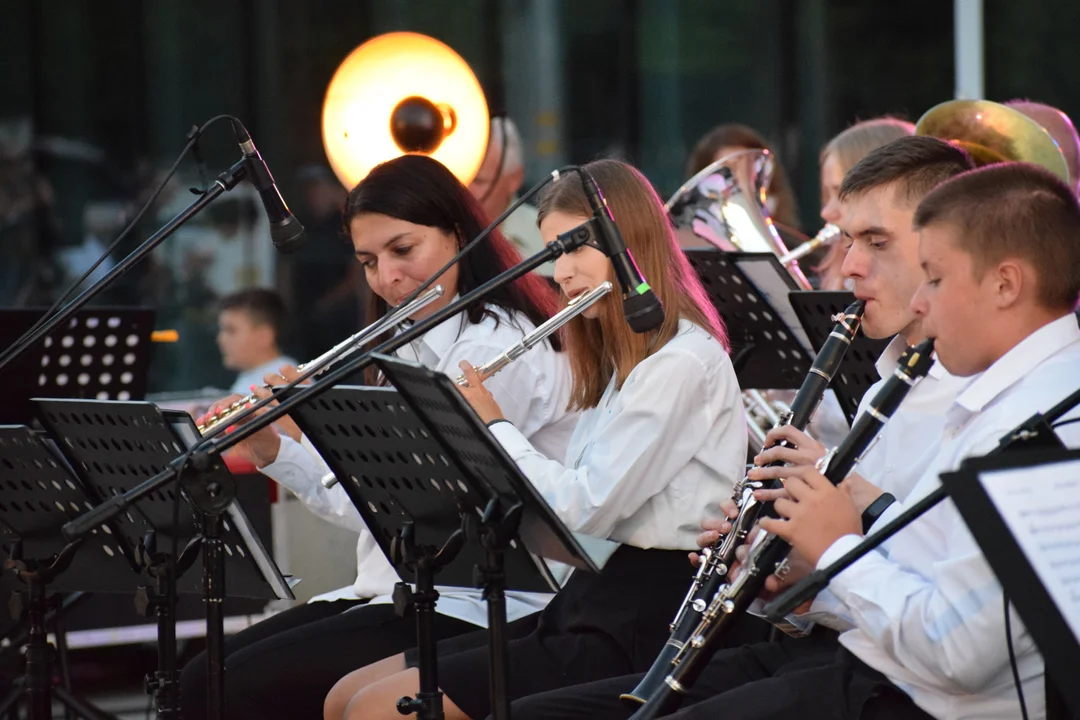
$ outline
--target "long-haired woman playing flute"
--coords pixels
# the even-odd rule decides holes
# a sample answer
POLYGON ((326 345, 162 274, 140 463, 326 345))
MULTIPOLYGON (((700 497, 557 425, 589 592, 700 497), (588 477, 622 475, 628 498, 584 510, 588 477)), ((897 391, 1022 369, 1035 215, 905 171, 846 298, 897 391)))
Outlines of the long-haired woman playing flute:
MULTIPOLYGON (((541 614, 536 631, 509 643, 508 681, 511 698, 645 668, 667 638, 667 623, 684 595, 691 573, 684 551, 693 548, 701 515, 724 499, 742 473, 746 433, 738 384, 731 364, 724 327, 678 245, 659 199, 643 175, 623 163, 604 159, 585 166, 603 192, 635 261, 663 304, 667 316, 659 329, 639 335, 632 332, 624 317, 619 299, 608 295, 565 326, 565 338, 573 374, 570 408, 583 411, 564 459, 557 462, 538 451, 467 364, 462 367, 469 382, 463 393, 526 475, 570 529, 621 543, 599 575, 577 572, 541 614)), ((343 678, 327 700, 326 718, 395 718, 395 699, 417 692, 418 676, 406 657, 395 656, 343 678)), ((479 720, 490 714, 486 647, 470 635, 439 644, 439 677, 446 718, 479 720)), ((591 213, 578 177, 570 175, 558 181, 540 204, 540 231, 547 242, 589 220, 591 213)), ((568 299, 614 279, 610 261, 597 247, 587 245, 556 261, 554 277, 568 299)))
MULTIPOLYGON (((227 717, 317 717, 333 684, 348 671, 403 650, 415 643, 414 620, 395 617, 389 597, 398 578, 340 486, 327 491, 319 481, 330 471, 295 425, 286 422, 283 436, 269 428, 236 447, 263 472, 293 492, 314 514, 359 533, 356 583, 252 626, 227 641, 227 717)), ((432 276, 487 225, 484 215, 469 193, 444 166, 425 156, 403 156, 376 167, 346 198, 344 223, 373 294, 368 320, 374 322, 432 276)), ((530 275, 492 295, 486 302, 438 326, 397 354, 457 377, 461 361, 484 362, 502 352, 548 318, 558 306, 556 294, 541 277, 530 275)), ((555 334, 489 380, 486 385, 515 424, 543 454, 562 459, 577 416, 567 409, 570 396, 570 364, 555 334)), ((417 321, 446 305, 454 296, 471 291, 521 260, 516 251, 496 230, 436 281, 445 288, 442 297, 412 317, 417 321)), ((486 611, 478 591, 440 588, 436 633, 441 638, 487 626, 486 611)), ((181 691, 185 718, 200 718, 205 712, 205 656, 200 655, 183 671, 181 691)), ((544 606, 552 595, 507 593, 509 619, 529 616, 544 606)), ((235 396, 217 402, 211 413, 234 402, 235 396)), ((282 384, 284 377, 267 376, 268 384, 282 384)), ((269 391, 254 388, 256 396, 265 397, 269 391)), ((292 380, 294 368, 282 370, 292 380)))

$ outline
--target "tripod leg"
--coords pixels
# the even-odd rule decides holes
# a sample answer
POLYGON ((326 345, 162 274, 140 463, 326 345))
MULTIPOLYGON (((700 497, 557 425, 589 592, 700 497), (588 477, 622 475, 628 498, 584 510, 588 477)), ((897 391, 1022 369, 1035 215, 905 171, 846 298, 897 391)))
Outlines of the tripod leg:
POLYGON ((223 604, 225 596, 225 578, 223 544, 221 537, 223 520, 220 514, 208 513, 204 515, 204 539, 202 548, 204 568, 204 596, 206 607, 206 627, 208 686, 208 716, 210 720, 223 720, 225 699, 224 688, 224 625, 223 604))
MULTIPOLYGON (((61 604, 54 612, 53 624, 56 641, 57 655, 60 672, 61 686, 71 692, 70 668, 66 640, 66 632, 63 617, 63 608, 61 604)), ((65 708, 65 720, 76 720, 76 716, 71 708, 65 708)))
POLYGON ((63 687, 56 687, 53 691, 54 698, 62 703, 65 708, 65 712, 70 712, 85 720, 117 720, 115 716, 103 711, 87 701, 76 696, 63 687))

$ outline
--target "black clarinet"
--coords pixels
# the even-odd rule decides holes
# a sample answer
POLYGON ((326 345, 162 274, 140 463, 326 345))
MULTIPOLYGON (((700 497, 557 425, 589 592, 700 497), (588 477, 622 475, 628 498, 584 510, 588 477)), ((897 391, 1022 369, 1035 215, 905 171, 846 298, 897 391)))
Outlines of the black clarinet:
MULTIPOLYGON (((740 511, 731 532, 720 538, 710 547, 702 550, 702 560, 692 584, 670 627, 671 635, 642 681, 631 691, 621 696, 623 700, 642 703, 660 687, 670 671, 672 664, 699 623, 709 603, 723 581, 734 558, 734 550, 744 539, 757 520, 762 505, 753 498, 753 490, 780 486, 779 482, 767 485, 744 478, 735 485, 732 497, 740 511)), ((775 427, 790 425, 802 431, 813 416, 861 324, 866 302, 859 300, 847 307, 844 312, 832 318, 836 323, 819 352, 788 410, 782 414, 775 427)), ((781 441, 780 446, 790 446, 786 441, 781 441)))
MULTIPOLYGON (((650 720, 670 713, 679 706, 682 697, 694 683, 716 650, 717 642, 728 625, 745 610, 762 591, 766 578, 781 566, 792 547, 774 534, 762 534, 752 545, 742 573, 735 580, 721 584, 684 647, 673 660, 668 675, 630 720, 650 720)), ((823 458, 824 476, 836 486, 847 476, 916 382, 927 373, 932 364, 933 339, 928 339, 917 346, 908 348, 901 357, 897 367, 866 409, 856 420, 851 430, 836 450, 823 458)), ((759 516, 778 517, 771 502, 761 504, 759 516)))

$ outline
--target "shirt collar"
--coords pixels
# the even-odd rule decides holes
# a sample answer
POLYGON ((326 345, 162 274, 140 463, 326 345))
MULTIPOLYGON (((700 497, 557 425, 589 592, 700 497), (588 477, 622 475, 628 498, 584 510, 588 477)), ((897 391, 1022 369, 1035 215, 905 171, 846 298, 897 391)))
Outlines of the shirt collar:
MULTIPOLYGON (((419 338, 410 343, 415 349, 419 359, 419 345, 423 346, 436 357, 439 362, 443 360, 459 337, 467 317, 467 313, 463 311, 453 318, 449 318, 431 329, 419 338)), ((411 325, 411 321, 405 321, 398 330, 411 325)), ((453 303, 460 297, 456 295, 449 301, 453 303)), ((425 363, 430 363, 430 359, 420 359, 425 363)))
MULTIPOLYGON (((875 364, 878 374, 883 380, 892 376, 904 351, 909 347, 906 341, 901 335, 895 335, 875 364)), ((928 372, 929 377, 940 380, 946 376, 947 372, 940 362, 934 362, 928 372)))
POLYGON ((1080 342, 1080 327, 1074 314, 1070 313, 1045 325, 1031 334, 1007 352, 967 386, 956 399, 956 404, 972 413, 979 412, 999 395, 1022 379, 1048 358, 1071 344, 1080 342))

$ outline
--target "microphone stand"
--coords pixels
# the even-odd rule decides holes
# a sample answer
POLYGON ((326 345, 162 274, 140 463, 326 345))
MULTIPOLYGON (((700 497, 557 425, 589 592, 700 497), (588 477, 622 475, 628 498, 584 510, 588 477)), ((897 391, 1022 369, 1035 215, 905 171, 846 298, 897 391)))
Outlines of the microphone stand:
POLYGON ((126 273, 185 223, 204 209, 220 195, 231 190, 245 178, 247 173, 247 159, 243 158, 217 177, 211 187, 144 242, 101 278, 60 309, 47 321, 22 341, 4 350, 0 357, 0 370, 14 360, 67 320, 121 276, 126 273))
POLYGON ((299 391, 228 435, 205 438, 192 447, 187 453, 171 462, 164 470, 123 494, 114 496, 64 525, 61 532, 68 540, 82 537, 156 490, 179 481, 198 510, 205 514, 203 579, 207 612, 208 700, 210 720, 221 720, 224 710, 223 668, 224 664, 222 603, 225 596, 223 555, 220 549, 221 515, 235 497, 235 487, 216 472, 223 467, 221 454, 292 411, 295 407, 317 397, 346 378, 370 364, 374 353, 389 354, 420 337, 436 326, 541 265, 586 243, 591 237, 588 232, 572 231, 559 237, 537 253, 373 349, 345 360, 313 384, 304 386, 299 391))
MULTIPOLYGON (((828 566, 814 571, 797 583, 788 588, 763 607, 764 614, 773 622, 781 621, 797 607, 823 590, 837 575, 945 499, 948 493, 943 486, 939 486, 883 526, 879 531, 871 533, 860 543, 828 566)), ((998 447, 991 451, 989 455, 1015 450, 1041 448, 1059 448, 1063 446, 1053 430, 1053 423, 1070 410, 1080 404, 1080 388, 1044 413, 1037 412, 1000 439, 998 447)))

